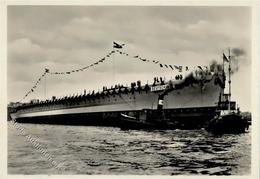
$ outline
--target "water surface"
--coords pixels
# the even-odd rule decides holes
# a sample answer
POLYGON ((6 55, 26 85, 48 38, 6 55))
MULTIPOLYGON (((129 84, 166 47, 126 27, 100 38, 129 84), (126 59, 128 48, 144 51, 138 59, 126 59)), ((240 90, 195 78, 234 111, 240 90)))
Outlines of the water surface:
POLYGON ((122 130, 118 128, 102 127, 76 126, 21 124, 24 129, 25 134, 21 134, 9 121, 8 126, 8 174, 107 174, 116 175, 120 174, 150 175, 195 175, 199 174, 208 175, 250 175, 251 137, 250 132, 238 135, 228 134, 221 136, 215 136, 202 129, 200 130, 180 130, 152 131, 122 130), (64 167, 65 171, 59 171, 25 138, 28 134, 38 139, 39 144, 52 156, 55 161, 64 167))

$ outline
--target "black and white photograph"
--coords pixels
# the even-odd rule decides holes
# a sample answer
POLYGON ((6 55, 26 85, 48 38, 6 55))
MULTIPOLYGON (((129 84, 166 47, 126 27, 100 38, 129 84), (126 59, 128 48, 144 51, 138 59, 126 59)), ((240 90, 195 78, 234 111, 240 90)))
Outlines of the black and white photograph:
POLYGON ((252 123, 252 70, 253 66, 252 43, 252 6, 239 6, 167 5, 117 5, 7 5, 7 30, 6 59, 7 69, 7 119, 7 175, 87 175, 190 176, 251 176, 252 170, 252 123))

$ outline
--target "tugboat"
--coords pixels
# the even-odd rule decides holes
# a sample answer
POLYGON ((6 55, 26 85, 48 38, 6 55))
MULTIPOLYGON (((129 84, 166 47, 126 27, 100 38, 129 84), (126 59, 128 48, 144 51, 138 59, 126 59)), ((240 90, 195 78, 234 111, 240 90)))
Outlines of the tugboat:
POLYGON ((133 116, 127 114, 121 113, 120 116, 120 120, 122 124, 120 125, 122 129, 170 129, 176 129, 176 124, 172 122, 168 119, 165 116, 163 110, 163 103, 164 95, 166 95, 166 91, 164 93, 158 96, 158 102, 157 109, 144 109, 138 112, 133 116))
POLYGON ((219 115, 215 117, 211 120, 210 121, 206 129, 211 132, 217 134, 231 133, 233 134, 244 133, 248 129, 249 125, 248 121, 240 114, 239 109, 237 112, 233 111, 221 111, 220 115, 219 115))
POLYGON ((231 66, 230 49, 228 58, 226 57, 224 53, 223 54, 223 71, 224 69, 224 61, 229 62, 228 72, 229 78, 228 82, 229 86, 229 92, 228 94, 224 94, 225 100, 223 101, 219 101, 218 106, 219 110, 215 117, 211 120, 209 122, 206 128, 209 131, 216 134, 232 133, 235 134, 239 133, 243 133, 247 130, 249 126, 249 122, 242 116, 239 108, 236 109, 236 103, 235 101, 231 101, 231 66))

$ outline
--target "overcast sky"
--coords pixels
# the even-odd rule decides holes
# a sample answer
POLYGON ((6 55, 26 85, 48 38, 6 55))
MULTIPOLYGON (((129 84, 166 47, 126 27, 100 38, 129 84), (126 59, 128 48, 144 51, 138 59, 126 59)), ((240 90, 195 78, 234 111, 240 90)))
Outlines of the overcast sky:
MULTIPOLYGON (((213 59, 221 63, 222 51, 227 52, 228 46, 237 50, 237 58, 239 69, 232 77, 232 98, 240 104, 242 110, 251 110, 251 83, 251 9, 247 7, 151 7, 110 6, 105 7, 83 6, 8 6, 8 101, 19 101, 34 84, 47 67, 52 71, 63 71, 77 69, 88 65, 102 58, 111 50, 113 41, 126 44, 123 49, 131 54, 154 60, 159 60, 166 64, 187 65, 191 66, 208 65, 213 59)), ((67 94, 80 93, 84 90, 100 89, 104 86, 110 86, 116 83, 128 84, 133 81, 142 80, 143 83, 152 82, 154 76, 174 77, 176 73, 168 69, 158 67, 153 64, 135 60, 115 53, 114 60, 114 68, 112 58, 98 65, 83 72, 60 76, 47 76, 47 96, 62 96, 67 94)), ((44 86, 41 82, 37 89, 26 99, 39 98, 44 98, 44 86)))

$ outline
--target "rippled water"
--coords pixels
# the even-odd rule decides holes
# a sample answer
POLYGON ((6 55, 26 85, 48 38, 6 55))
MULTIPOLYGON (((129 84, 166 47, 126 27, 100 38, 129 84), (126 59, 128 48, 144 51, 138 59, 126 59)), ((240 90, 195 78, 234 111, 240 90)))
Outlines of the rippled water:
POLYGON ((250 174, 251 152, 251 137, 250 132, 238 135, 231 135, 215 136, 204 130, 178 130, 156 131, 119 130, 119 128, 76 126, 48 125, 20 124, 24 130, 25 134, 21 134, 9 121, 8 126, 8 173, 11 174, 125 174, 148 175, 194 175, 198 174, 213 175, 246 175, 250 174), (38 139, 39 144, 51 155, 56 162, 63 166, 65 170, 61 172, 54 167, 26 138, 28 134, 38 139))

